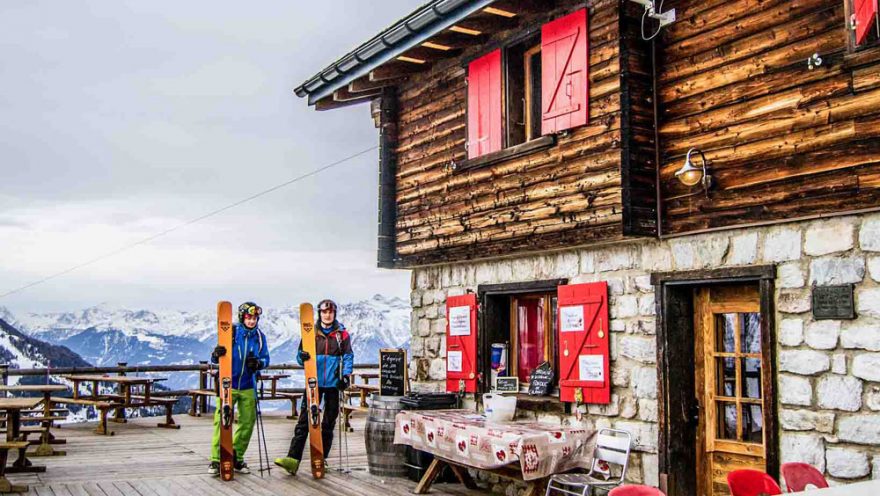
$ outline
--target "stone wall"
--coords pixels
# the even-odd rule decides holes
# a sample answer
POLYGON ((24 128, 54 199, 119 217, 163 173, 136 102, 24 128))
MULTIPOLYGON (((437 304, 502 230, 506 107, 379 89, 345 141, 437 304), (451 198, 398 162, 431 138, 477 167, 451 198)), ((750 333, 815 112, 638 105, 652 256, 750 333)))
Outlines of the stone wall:
MULTIPOLYGON (((626 244, 491 261, 429 267, 413 270, 411 299, 412 307, 411 378, 415 390, 443 390, 445 374, 445 297, 477 290, 477 285, 568 278, 571 283, 607 280, 610 291, 612 404, 590 407, 586 424, 622 428, 634 433, 635 449, 630 480, 657 485, 657 385, 654 296, 649 273, 766 264, 777 265, 776 293, 778 409, 782 461, 805 461, 824 471, 829 478, 841 481, 880 476, 880 213, 691 236, 666 240, 642 240, 626 244), (855 283, 857 320, 812 320, 810 285, 822 285, 855 283)), ((546 420, 573 423, 573 417, 546 420)))

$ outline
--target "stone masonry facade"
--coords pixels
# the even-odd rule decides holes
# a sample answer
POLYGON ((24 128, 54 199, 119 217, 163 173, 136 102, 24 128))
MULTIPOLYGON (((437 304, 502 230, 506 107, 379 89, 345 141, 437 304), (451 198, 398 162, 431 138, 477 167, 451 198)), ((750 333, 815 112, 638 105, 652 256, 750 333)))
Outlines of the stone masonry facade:
MULTIPOLYGON (((607 280, 610 306, 612 398, 610 405, 592 405, 582 422, 595 427, 609 426, 631 431, 635 442, 628 480, 657 486, 658 411, 654 289, 650 282, 650 273, 771 264, 777 266, 775 303, 779 438, 781 461, 804 461, 820 469, 832 481, 845 482, 869 478, 880 479, 880 213, 726 231, 664 240, 643 239, 628 243, 513 258, 418 268, 412 273, 412 330, 410 374, 414 390, 443 390, 445 375, 445 297, 477 290, 478 285, 567 278, 570 284, 607 280), (855 284, 856 320, 813 320, 811 309, 811 284, 820 285, 855 284)), ((541 421, 573 423, 575 418, 541 414, 541 421)), ((496 485, 495 489, 515 495, 516 487, 496 485)))

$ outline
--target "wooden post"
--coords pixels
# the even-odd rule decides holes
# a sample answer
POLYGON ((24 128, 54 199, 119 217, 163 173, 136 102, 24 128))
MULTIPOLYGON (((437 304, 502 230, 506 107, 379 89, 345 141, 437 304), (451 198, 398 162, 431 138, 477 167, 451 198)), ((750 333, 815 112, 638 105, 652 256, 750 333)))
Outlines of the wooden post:
MULTIPOLYGON (((204 390, 208 388, 208 361, 200 361, 199 382, 199 389, 204 390)), ((198 399, 200 406, 199 412, 205 413, 207 411, 208 397, 201 394, 198 399)))

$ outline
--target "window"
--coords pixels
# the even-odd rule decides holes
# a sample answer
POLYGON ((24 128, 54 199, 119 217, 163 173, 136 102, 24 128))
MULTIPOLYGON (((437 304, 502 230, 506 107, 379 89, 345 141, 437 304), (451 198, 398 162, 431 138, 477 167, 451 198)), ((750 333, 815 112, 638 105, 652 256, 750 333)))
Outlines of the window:
POLYGON ((507 147, 514 146, 541 137, 541 46, 537 37, 532 37, 525 41, 509 47, 506 54, 507 66, 507 85, 506 106, 507 128, 507 147))
POLYGON ((556 371, 555 355, 556 317, 555 319, 556 298, 555 294, 546 293, 511 297, 510 305, 511 311, 511 319, 510 336, 511 350, 509 357, 509 373, 518 377, 523 384, 527 384, 530 372, 547 360, 556 371))
MULTIPOLYGON (((469 160, 499 152, 505 148, 513 148, 546 136, 588 124, 588 51, 587 10, 582 9, 542 25, 540 33, 502 49, 496 49, 468 63, 467 87, 467 156, 469 160)), ((533 143, 525 148, 535 148, 533 143)))
POLYGON ((854 36, 853 40, 856 48, 859 48, 872 45, 876 45, 880 39, 880 19, 878 19, 878 0, 847 0, 848 4, 849 22, 854 36))

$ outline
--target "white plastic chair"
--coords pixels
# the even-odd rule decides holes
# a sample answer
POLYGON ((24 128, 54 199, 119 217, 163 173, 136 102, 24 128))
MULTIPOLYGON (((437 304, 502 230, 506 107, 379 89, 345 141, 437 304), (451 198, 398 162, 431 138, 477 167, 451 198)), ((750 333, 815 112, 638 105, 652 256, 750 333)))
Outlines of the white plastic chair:
POLYGON ((598 434, 589 473, 561 474, 553 475, 548 483, 547 490, 544 496, 550 496, 552 490, 571 496, 588 496, 593 488, 599 489, 606 493, 623 482, 626 474, 631 446, 631 434, 626 431, 610 429, 601 429, 598 434), (610 469, 607 473, 612 474, 619 470, 619 476, 614 476, 606 479, 605 472, 600 469, 599 464, 604 461, 610 469))

